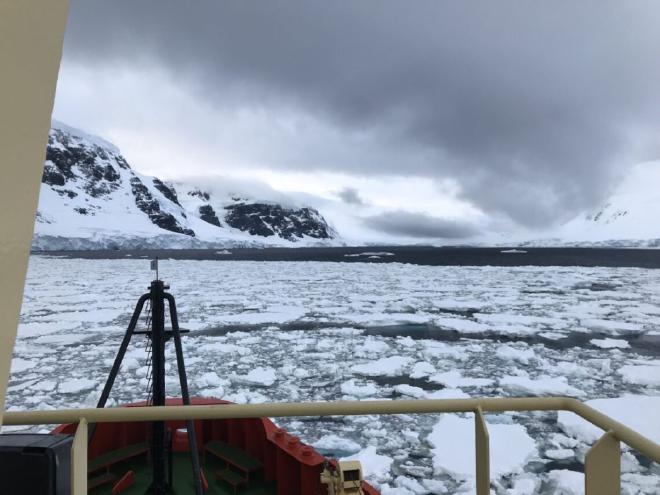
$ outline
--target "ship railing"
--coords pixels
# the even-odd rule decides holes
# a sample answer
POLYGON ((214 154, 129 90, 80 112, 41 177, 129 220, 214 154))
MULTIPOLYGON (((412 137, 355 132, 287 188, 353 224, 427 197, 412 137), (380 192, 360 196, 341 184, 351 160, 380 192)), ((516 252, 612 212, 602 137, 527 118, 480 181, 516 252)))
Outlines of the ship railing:
POLYGON ((620 495, 621 475, 621 460, 620 441, 656 462, 660 462, 660 445, 619 422, 576 399, 565 397, 531 397, 526 398, 484 398, 462 399, 374 401, 348 401, 293 403, 238 404, 87 409, 6 412, 3 419, 4 425, 39 425, 69 423, 78 423, 72 446, 72 495, 87 494, 87 428, 89 423, 163 421, 180 420, 203 420, 272 417, 310 417, 364 415, 461 413, 474 413, 475 421, 476 488, 477 495, 488 495, 490 491, 490 451, 488 427, 483 413, 514 411, 568 411, 576 414, 605 432, 586 454, 584 466, 586 495, 620 495))

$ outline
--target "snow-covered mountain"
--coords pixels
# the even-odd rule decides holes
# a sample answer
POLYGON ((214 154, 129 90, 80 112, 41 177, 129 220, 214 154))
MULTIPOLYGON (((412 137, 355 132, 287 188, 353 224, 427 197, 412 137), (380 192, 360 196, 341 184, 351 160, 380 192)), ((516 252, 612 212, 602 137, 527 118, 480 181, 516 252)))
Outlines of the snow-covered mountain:
MULTIPOLYGON (((299 246, 343 244, 336 231, 316 209, 300 204, 308 204, 305 199, 292 202, 290 197, 273 191, 247 188, 227 182, 212 184, 206 179, 188 182, 166 183, 155 177, 145 176, 132 169, 116 147, 104 140, 54 121, 49 138, 33 244, 36 250, 119 248, 205 248, 251 246, 299 246)), ((559 227, 533 232, 492 230, 470 239, 453 239, 454 243, 484 245, 660 247, 660 160, 636 165, 601 207, 581 214, 559 227)), ((386 210, 363 207, 361 211, 346 212, 346 205, 337 202, 342 208, 315 205, 342 227, 352 244, 403 244, 420 241, 384 235, 365 227, 363 216, 369 214, 387 214, 386 210)), ((427 239, 428 244, 447 245, 448 239, 427 239)))
POLYGON ((50 132, 32 248, 40 250, 118 248, 262 246, 267 245, 292 246, 337 243, 337 234, 317 211, 309 207, 285 206, 272 202, 232 195, 217 197, 202 187, 168 184, 155 177, 144 176, 133 170, 115 146, 99 138, 55 121, 50 132))
POLYGON ((585 246, 634 247, 660 247, 660 161, 640 163, 633 167, 604 203, 592 211, 582 213, 570 221, 548 232, 546 237, 534 241, 521 243, 527 245, 562 245, 585 246))

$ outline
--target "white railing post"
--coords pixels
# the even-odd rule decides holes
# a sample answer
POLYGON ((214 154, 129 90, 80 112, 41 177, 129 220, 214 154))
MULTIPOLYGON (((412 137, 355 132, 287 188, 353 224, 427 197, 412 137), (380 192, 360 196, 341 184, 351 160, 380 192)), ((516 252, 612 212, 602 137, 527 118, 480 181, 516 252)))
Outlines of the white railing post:
POLYGON ((477 495, 489 495, 490 491, 490 473, 489 450, 489 435, 487 427, 481 407, 477 407, 475 414, 475 443, 476 465, 476 481, 477 495))
POLYGON ((620 495, 621 458, 620 447, 620 443, 612 431, 608 431, 594 444, 588 452, 585 459, 585 491, 586 495, 620 495))
POLYGON ((71 461, 71 473, 72 495, 87 495, 87 457, 88 435, 88 424, 86 418, 80 418, 73 441, 71 461))

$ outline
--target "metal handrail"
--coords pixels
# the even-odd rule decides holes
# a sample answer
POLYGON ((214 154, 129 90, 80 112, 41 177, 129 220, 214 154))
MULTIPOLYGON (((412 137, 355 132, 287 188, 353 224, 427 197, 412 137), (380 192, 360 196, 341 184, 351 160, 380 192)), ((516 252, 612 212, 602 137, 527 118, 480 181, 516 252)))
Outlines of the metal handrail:
MULTIPOLYGON (((488 494, 489 486, 489 447, 487 426, 483 418, 484 412, 523 411, 552 411, 561 410, 573 412, 606 432, 590 450, 585 461, 585 487, 587 495, 612 495, 620 493, 620 453, 619 442, 623 442, 656 462, 660 462, 660 445, 621 423, 575 399, 566 397, 529 397, 525 398, 492 398, 374 401, 348 401, 293 403, 239 404, 113 408, 7 412, 2 423, 6 425, 18 425, 80 423, 86 428, 86 423, 137 421, 204 420, 242 418, 408 414, 416 414, 470 412, 475 414, 475 446, 477 465, 477 495, 488 494)), ((73 464, 74 476, 78 487, 84 486, 86 479, 86 454, 84 442, 78 442, 73 464)), ((79 490, 73 494, 87 493, 79 490)))

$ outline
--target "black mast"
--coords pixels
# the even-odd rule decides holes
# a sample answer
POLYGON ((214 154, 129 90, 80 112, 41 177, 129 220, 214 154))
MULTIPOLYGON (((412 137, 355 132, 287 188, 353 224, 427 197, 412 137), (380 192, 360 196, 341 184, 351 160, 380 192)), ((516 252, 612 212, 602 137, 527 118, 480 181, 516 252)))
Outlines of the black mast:
MULTIPOLYGON (((139 299, 107 380, 97 406, 99 409, 105 406, 132 336, 138 334, 145 334, 151 340, 152 388, 148 392, 152 398, 151 406, 165 406, 165 344, 172 336, 174 340, 183 405, 190 405, 190 400, 181 341, 181 334, 187 332, 179 329, 175 300, 173 296, 165 291, 168 287, 157 277, 150 285, 149 293, 143 295, 139 299), (151 309, 151 328, 141 332, 134 331, 146 301, 150 301, 151 309), (168 302, 172 331, 165 331, 165 300, 168 302)), ((152 466, 152 484, 149 491, 155 495, 165 495, 168 491, 166 448, 166 430, 164 421, 154 421, 152 425, 151 454, 152 466)), ((202 495, 201 474, 194 423, 191 419, 186 423, 191 455, 193 479, 197 495, 202 495)), ((91 425, 89 435, 90 442, 94 434, 95 425, 91 425)), ((151 267, 157 271, 159 261, 154 260, 151 267)))
MULTIPOLYGON (((150 335, 152 343, 152 370, 153 374, 152 389, 152 406, 165 406, 165 344, 166 340, 165 329, 164 284, 161 280, 153 280, 150 289, 152 309, 152 330, 150 335)), ((151 451, 153 480, 152 485, 152 492, 156 495, 163 495, 167 493, 168 486, 166 478, 165 435, 165 423, 161 421, 153 422, 151 451)))

